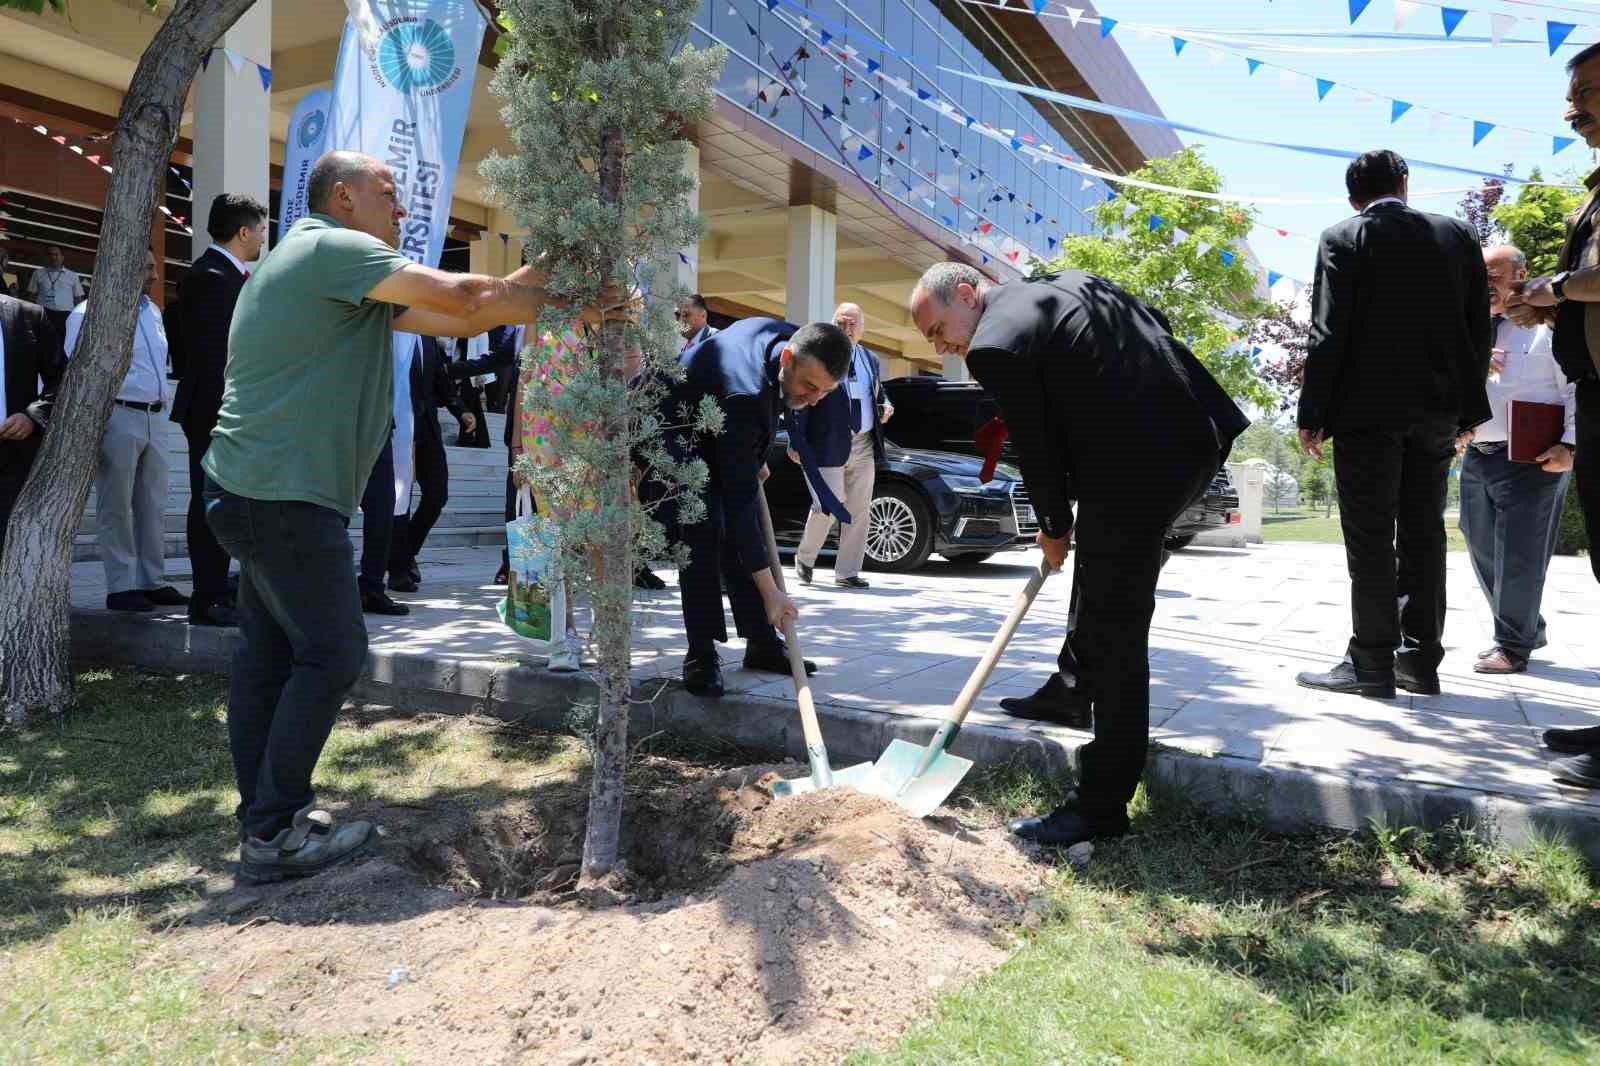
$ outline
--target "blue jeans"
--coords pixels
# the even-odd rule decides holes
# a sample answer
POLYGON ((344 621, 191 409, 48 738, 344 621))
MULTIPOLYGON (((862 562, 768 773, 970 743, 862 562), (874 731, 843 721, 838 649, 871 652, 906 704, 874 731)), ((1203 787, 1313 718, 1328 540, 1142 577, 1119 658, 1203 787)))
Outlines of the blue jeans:
POLYGON ((1504 451, 1489 455, 1469 446, 1464 455, 1461 473, 1460 527, 1467 542, 1473 568, 1494 617, 1495 643, 1521 658, 1527 658, 1546 629, 1540 610, 1543 590, 1559 527, 1559 520, 1572 475, 1547 473, 1538 464, 1510 462, 1504 451))
POLYGON ((223 549, 241 565, 236 615, 245 645, 234 658, 228 708, 229 739, 241 801, 237 813, 244 831, 266 841, 291 824, 294 812, 314 801, 311 776, 346 696, 366 663, 368 641, 359 593, 350 578, 354 561, 345 518, 331 509, 304 502, 259 501, 235 495, 206 480, 206 520, 223 549))

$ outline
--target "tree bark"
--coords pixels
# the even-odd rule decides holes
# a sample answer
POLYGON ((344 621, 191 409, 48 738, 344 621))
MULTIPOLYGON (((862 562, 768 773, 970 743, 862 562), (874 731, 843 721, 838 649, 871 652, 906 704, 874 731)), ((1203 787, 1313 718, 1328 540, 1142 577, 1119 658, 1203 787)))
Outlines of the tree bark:
MULTIPOLYGON (((629 675, 631 656, 631 473, 628 439, 629 418, 624 367, 625 328, 622 322, 604 323, 599 361, 604 381, 615 385, 614 401, 599 421, 598 432, 611 447, 615 461, 608 464, 600 498, 616 509, 602 546, 602 573, 594 603, 594 628, 599 637, 599 697, 590 803, 581 875, 584 885, 595 885, 617 868, 627 756, 627 725, 631 694, 629 675)), ((602 270, 607 281, 618 278, 625 238, 619 219, 623 191, 625 141, 620 127, 603 131, 598 171, 600 204, 617 213, 618 228, 609 251, 602 255, 602 270)), ((607 59, 620 51, 619 18, 607 18, 602 40, 607 59)))
POLYGON ((112 176, 96 262, 95 280, 75 354, 64 377, 49 430, 13 512, 0 565, 0 701, 6 723, 23 726, 38 713, 57 713, 71 702, 68 664, 70 553, 90 487, 114 398, 128 370, 144 270, 152 214, 178 134, 187 94, 204 56, 250 6, 254 0, 181 0, 141 56, 112 135, 112 176))

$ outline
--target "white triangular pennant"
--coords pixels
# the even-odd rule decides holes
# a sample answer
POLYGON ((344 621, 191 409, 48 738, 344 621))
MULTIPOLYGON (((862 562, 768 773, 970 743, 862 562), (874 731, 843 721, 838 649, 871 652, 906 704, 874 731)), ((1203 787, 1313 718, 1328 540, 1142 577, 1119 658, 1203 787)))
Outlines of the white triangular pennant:
POLYGON ((1374 95, 1365 91, 1357 91, 1354 98, 1356 105, 1367 105, 1372 103, 1377 99, 1374 95))
POLYGON ((1394 23, 1394 28, 1397 32, 1402 28, 1407 20, 1413 15, 1420 5, 1419 0, 1395 0, 1394 23))
POLYGON ((1209 61, 1212 65, 1218 65, 1224 60, 1225 55, 1222 51, 1212 48, 1207 49, 1209 61))
POLYGON ((235 74, 239 74, 245 58, 240 54, 230 49, 223 48, 222 50, 227 61, 235 74))
POLYGON ((1436 134, 1440 132, 1449 121, 1450 116, 1441 112, 1433 112, 1430 117, 1429 124, 1429 134, 1436 134))
POLYGON ((1181 245, 1186 241, 1189 235, 1188 232, 1180 228, 1175 228, 1174 233, 1174 244, 1181 245))
POLYGON ((1294 88, 1298 83, 1300 79, 1300 75, 1294 71, 1288 69, 1280 68, 1278 74, 1280 85, 1285 88, 1294 88))
POLYGON ((1084 13, 1084 9, 1069 7, 1066 10, 1073 28, 1077 28, 1084 13))
POLYGON ((1491 15, 1491 41, 1494 46, 1500 46, 1503 37, 1512 32, 1518 20, 1516 16, 1496 13, 1491 15))

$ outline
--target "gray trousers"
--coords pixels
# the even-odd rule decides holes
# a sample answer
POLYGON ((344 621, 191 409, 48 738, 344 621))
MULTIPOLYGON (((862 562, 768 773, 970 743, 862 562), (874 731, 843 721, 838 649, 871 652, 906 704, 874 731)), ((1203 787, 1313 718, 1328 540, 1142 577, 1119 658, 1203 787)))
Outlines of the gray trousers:
POLYGON ((1523 658, 1528 657, 1546 629, 1540 608, 1548 567, 1553 553, 1563 505, 1572 474, 1551 474, 1536 464, 1511 462, 1504 451, 1487 455, 1469 446, 1463 456, 1459 526, 1468 544, 1473 569, 1494 616, 1495 644, 1523 658))
POLYGON ((159 448, 166 413, 141 411, 114 404, 102 446, 96 477, 96 504, 98 545, 105 571, 107 593, 152 589, 164 585, 164 527, 169 475, 168 460, 159 448))
MULTIPOLYGON (((851 523, 841 525, 840 538, 834 566, 835 581, 860 575, 864 559, 869 513, 875 480, 876 460, 871 433, 853 434, 850 455, 844 467, 821 468, 820 472, 829 488, 843 504, 852 517, 851 523)), ((818 555, 833 527, 835 519, 821 511, 812 492, 813 503, 797 555, 798 560, 808 566, 814 566, 818 555)))

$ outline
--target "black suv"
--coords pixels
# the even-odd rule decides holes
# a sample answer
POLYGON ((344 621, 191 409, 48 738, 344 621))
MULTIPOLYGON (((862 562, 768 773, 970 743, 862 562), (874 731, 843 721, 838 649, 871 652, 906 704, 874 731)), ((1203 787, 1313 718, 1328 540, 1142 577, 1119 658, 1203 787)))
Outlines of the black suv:
MULTIPOLYGON (((885 427, 887 434, 900 446, 915 449, 938 449, 945 452, 976 456, 975 431, 998 414, 998 407, 976 382, 952 381, 937 377, 902 377, 883 382, 896 414, 885 427)), ((1204 497, 1173 523, 1165 546, 1176 551, 1190 544, 1201 531, 1239 522, 1240 502, 1225 466, 1218 473, 1204 497)), ((1016 460, 1012 446, 1008 441, 1002 450, 1002 459, 1016 460)))

